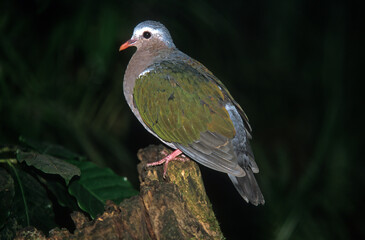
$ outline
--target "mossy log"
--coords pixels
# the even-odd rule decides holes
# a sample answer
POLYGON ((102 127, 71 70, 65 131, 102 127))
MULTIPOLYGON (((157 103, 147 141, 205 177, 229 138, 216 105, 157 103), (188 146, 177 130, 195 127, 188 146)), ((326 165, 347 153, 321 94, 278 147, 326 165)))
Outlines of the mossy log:
POLYGON ((77 229, 71 234, 67 229, 54 229, 49 232, 48 238, 36 229, 27 227, 18 233, 16 239, 131 239, 224 239, 208 198, 206 194, 198 165, 184 156, 180 157, 181 161, 173 161, 169 163, 166 179, 163 178, 163 166, 151 167, 146 168, 146 163, 159 160, 172 151, 161 145, 159 146, 152 146, 139 150, 138 157, 141 162, 138 166, 140 185, 140 194, 124 201, 118 205, 111 202, 107 202, 104 213, 91 221, 81 213, 75 211, 71 216, 77 229))

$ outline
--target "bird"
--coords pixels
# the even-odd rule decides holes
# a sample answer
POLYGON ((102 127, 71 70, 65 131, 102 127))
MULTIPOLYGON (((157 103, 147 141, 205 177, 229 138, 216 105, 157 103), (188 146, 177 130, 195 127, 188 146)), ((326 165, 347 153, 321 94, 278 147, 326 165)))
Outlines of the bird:
POLYGON ((148 20, 140 23, 135 27, 131 38, 119 47, 119 52, 133 46, 137 48, 130 60, 124 75, 123 90, 126 101, 135 116, 147 131, 174 150, 171 154, 156 162, 147 164, 147 167, 164 164, 164 177, 166 173, 168 162, 183 154, 203 165, 220 172, 227 173, 233 184, 244 200, 256 206, 265 203, 264 197, 254 176, 259 170, 254 158, 253 152, 250 144, 252 130, 247 116, 241 107, 233 98, 222 82, 201 63, 177 49, 167 28, 160 22, 148 20))

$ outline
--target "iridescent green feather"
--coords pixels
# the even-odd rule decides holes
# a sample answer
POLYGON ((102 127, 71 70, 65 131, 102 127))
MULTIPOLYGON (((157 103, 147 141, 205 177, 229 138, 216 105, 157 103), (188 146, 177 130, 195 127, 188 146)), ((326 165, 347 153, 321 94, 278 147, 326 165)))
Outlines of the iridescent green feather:
POLYGON ((180 62, 163 61, 152 66, 151 71, 146 73, 136 80, 134 91, 134 99, 136 107, 146 125, 150 128, 162 139, 167 142, 177 143, 187 145, 199 139, 202 132, 210 131, 219 134, 228 138, 233 138, 236 134, 231 120, 227 111, 224 106, 228 101, 227 96, 223 94, 217 83, 203 75, 198 71, 187 64, 180 62))

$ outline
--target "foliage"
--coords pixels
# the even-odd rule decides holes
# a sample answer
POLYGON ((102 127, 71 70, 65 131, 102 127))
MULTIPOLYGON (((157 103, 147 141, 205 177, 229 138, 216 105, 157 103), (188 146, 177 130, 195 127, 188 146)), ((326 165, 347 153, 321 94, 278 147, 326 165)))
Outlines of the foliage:
POLYGON ((66 227, 57 223, 57 212, 55 208, 59 205, 65 212, 79 211, 83 210, 93 218, 103 212, 106 200, 112 200, 116 203, 120 203, 124 199, 137 194, 128 180, 115 174, 112 170, 98 167, 95 163, 85 161, 84 157, 79 156, 60 146, 48 144, 41 144, 21 138, 21 142, 26 146, 14 148, 5 147, 1 148, 0 169, 0 234, 0 239, 11 239, 16 231, 24 227, 32 225, 46 233, 52 228, 59 226, 66 227))
POLYGON ((124 199, 137 194, 126 177, 123 178, 117 175, 109 168, 101 168, 90 162, 74 162, 72 163, 79 167, 83 174, 78 181, 73 181, 69 186, 69 193, 76 198, 81 209, 89 213, 93 219, 98 214, 103 211, 106 200, 111 200, 119 204, 124 199))

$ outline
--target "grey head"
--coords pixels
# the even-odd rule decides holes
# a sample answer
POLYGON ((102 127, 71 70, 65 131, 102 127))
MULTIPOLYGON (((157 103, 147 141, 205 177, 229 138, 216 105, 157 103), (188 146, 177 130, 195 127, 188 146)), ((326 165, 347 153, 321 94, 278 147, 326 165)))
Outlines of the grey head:
POLYGON ((155 21, 148 20, 140 23, 134 28, 133 34, 130 40, 129 40, 124 44, 120 47, 120 51, 131 46, 135 46, 138 48, 149 46, 158 45, 163 45, 169 48, 175 48, 175 46, 168 30, 164 25, 159 22, 155 21))

